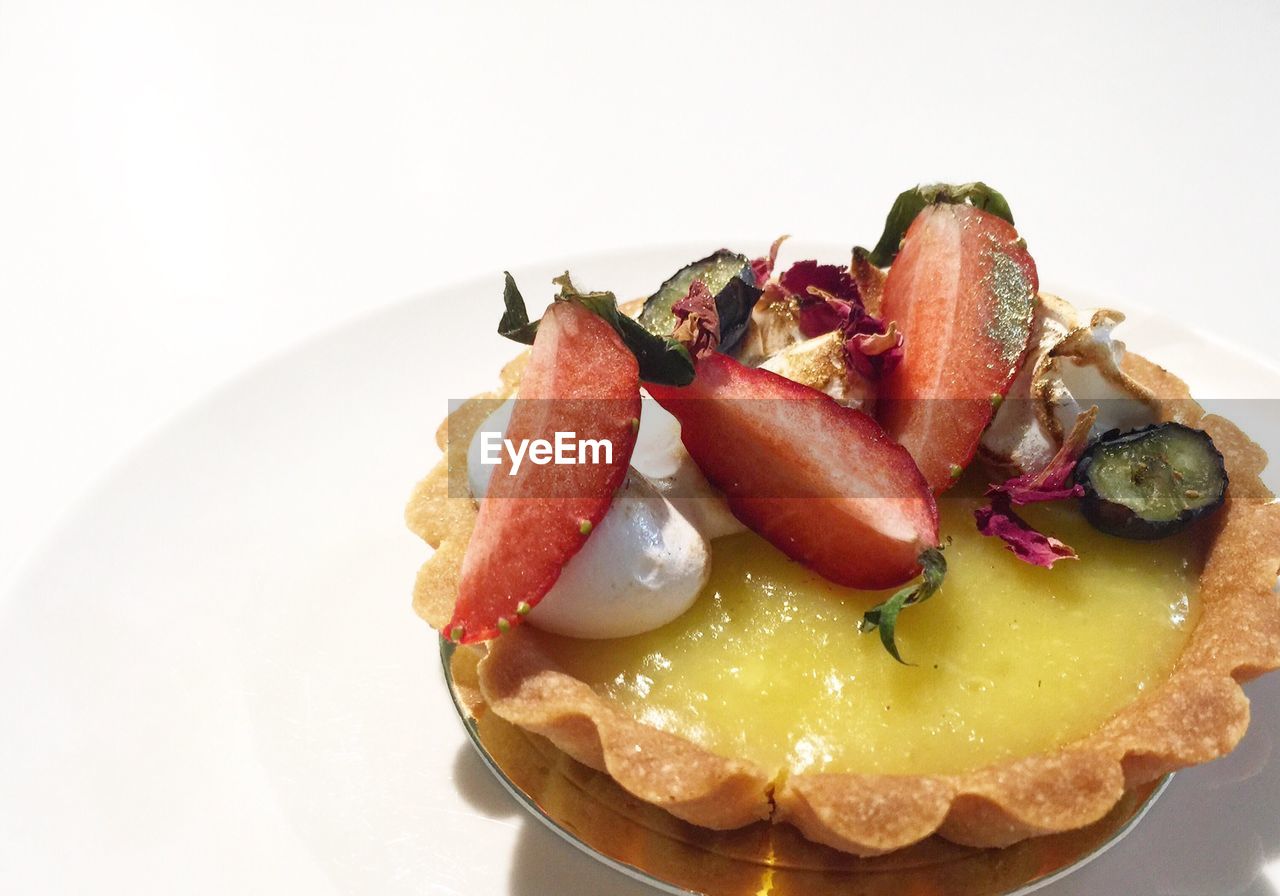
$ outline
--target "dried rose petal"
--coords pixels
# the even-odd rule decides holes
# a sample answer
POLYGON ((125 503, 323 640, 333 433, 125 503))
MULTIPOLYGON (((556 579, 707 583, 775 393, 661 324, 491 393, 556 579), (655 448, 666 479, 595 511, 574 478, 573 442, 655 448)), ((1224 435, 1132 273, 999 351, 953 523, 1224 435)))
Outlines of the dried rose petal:
POLYGON ((752 260, 751 265, 756 285, 763 288, 768 282, 772 276, 780 246, 790 236, 785 234, 778 237, 771 246, 768 256, 752 260))
POLYGON ((688 294, 672 305, 672 312, 678 321, 671 337, 686 345, 692 355, 698 358, 714 352, 720 340, 719 317, 714 298, 703 280, 697 279, 691 283, 688 294))
POLYGON ((798 261, 780 277, 781 286, 799 302, 798 322, 802 333, 806 338, 812 338, 843 327, 852 317, 864 314, 856 284, 845 269, 837 265, 821 265, 815 260, 798 261))
POLYGON ((903 338, 892 321, 886 328, 882 322, 872 316, 864 316, 851 333, 846 327, 845 351, 850 363, 865 377, 875 379, 888 373, 900 362, 903 354, 903 338))
POLYGON ((1083 492, 1082 486, 1070 484, 1075 465, 1085 448, 1098 413, 1098 407, 1094 406, 1078 415, 1072 429, 1054 456, 1041 471, 1012 478, 1001 485, 995 485, 988 489, 987 494, 1004 493, 1014 503, 1019 505, 1081 496, 1083 492))
POLYGON ((984 535, 1000 537, 1017 557, 1025 562, 1050 569, 1057 560, 1078 558, 1072 548, 1054 537, 1038 532, 1014 512, 1008 498, 1002 494, 991 499, 990 504, 975 511, 978 530, 984 535))
POLYGON ((1013 506, 1082 496, 1082 486, 1070 483, 1074 468, 1086 445, 1099 409, 1095 406, 1079 415, 1070 433, 1054 456, 1042 470, 1012 478, 1001 484, 990 486, 985 493, 990 499, 987 506, 975 509, 975 518, 981 534, 1002 538, 1015 555, 1026 562, 1049 568, 1059 559, 1073 559, 1077 556, 1069 546, 1057 539, 1037 531, 1013 511, 1013 506))
POLYGON ((777 281, 782 295, 796 302, 798 327, 805 338, 813 338, 838 330, 843 338, 847 363, 866 379, 874 380, 893 369, 902 357, 902 338, 892 323, 887 327, 879 319, 868 314, 863 304, 858 285, 848 269, 835 265, 822 265, 813 259, 794 263, 777 281))

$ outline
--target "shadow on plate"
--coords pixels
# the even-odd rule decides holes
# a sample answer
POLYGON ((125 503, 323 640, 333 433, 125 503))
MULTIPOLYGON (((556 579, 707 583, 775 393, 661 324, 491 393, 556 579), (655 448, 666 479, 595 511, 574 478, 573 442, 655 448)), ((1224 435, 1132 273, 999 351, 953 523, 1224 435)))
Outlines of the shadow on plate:
POLYGON ((630 879, 595 860, 569 844, 524 810, 484 763, 469 741, 460 746, 454 764, 454 780, 463 798, 475 809, 492 817, 521 816, 520 827, 508 889, 509 896, 545 896, 563 893, 589 893, 595 896, 652 896, 655 892, 651 887, 630 879))

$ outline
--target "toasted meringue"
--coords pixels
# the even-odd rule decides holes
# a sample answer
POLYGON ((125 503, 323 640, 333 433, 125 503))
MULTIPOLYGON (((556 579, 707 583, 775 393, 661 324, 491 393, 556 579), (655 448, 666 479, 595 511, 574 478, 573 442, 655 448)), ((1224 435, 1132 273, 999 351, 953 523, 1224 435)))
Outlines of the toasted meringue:
POLYGON ((1153 393, 1122 370, 1125 344, 1113 338, 1112 330, 1125 319, 1122 313, 1107 309, 1083 312, 1057 296, 1041 292, 1034 312, 1029 350, 1015 379, 980 443, 980 454, 988 463, 1014 475, 1042 468, 1053 456, 1077 415, 1092 406, 1100 408, 1093 435, 1115 428, 1130 429, 1157 421, 1160 407, 1153 393))

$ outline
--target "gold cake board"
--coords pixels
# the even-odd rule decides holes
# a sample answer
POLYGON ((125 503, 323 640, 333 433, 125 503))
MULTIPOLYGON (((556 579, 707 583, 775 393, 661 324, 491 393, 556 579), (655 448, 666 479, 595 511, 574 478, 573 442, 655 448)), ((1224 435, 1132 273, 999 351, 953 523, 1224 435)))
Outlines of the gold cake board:
POLYGON ((1104 819, 1078 830, 1026 840, 1004 849, 976 849, 933 837, 911 847, 878 857, 860 858, 805 840, 791 825, 762 822, 732 831, 716 831, 691 825, 628 794, 607 775, 575 761, 540 736, 523 731, 489 712, 479 699, 473 674, 478 653, 440 640, 445 674, 455 706, 484 762, 525 808, 578 848, 618 870, 669 893, 696 896, 1016 896, 1078 868, 1116 842, 1133 827, 1166 786, 1168 777, 1128 793, 1104 819))

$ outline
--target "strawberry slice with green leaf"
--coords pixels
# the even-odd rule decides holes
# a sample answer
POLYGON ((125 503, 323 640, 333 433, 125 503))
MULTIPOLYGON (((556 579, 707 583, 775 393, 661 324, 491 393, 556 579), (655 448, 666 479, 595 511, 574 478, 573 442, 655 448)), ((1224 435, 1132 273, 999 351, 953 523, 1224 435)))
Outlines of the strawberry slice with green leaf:
POLYGON ((887 432, 908 450, 936 494, 949 488, 973 457, 982 433, 1010 386, 1027 347, 1038 286, 1036 266, 1010 221, 971 205, 943 203, 928 205, 916 215, 906 233, 885 282, 880 313, 883 320, 895 322, 905 344, 901 362, 881 380, 877 413, 887 432))
POLYGON ((870 415, 842 406, 823 393, 763 369, 749 368, 720 353, 699 358, 695 380, 685 388, 646 383, 649 393, 681 422, 681 440, 703 474, 725 494, 730 509, 743 523, 787 554, 836 584, 875 590, 900 584, 921 572, 921 555, 938 544, 937 509, 933 495, 908 452, 893 441, 870 415))
POLYGON ((507 451, 493 474, 462 563, 455 612, 445 631, 452 640, 470 643, 491 639, 517 623, 552 588, 566 562, 582 548, 592 530, 604 517, 624 479, 634 445, 640 409, 638 362, 610 322, 566 289, 539 322, 506 436, 515 446, 543 439, 554 443, 557 433, 572 433, 573 441, 606 439, 613 445, 610 463, 535 463, 529 454, 514 473, 507 451))
POLYGON ((870 415, 840 405, 823 393, 763 369, 747 367, 720 353, 699 358, 694 382, 685 387, 645 384, 651 395, 681 422, 681 440, 705 477, 725 494, 729 508, 737 518, 786 554, 839 585, 875 590, 899 585, 923 572, 922 580, 904 588, 866 613, 860 627, 863 631, 878 630, 886 651, 903 663, 895 643, 895 627, 900 610, 930 598, 940 587, 947 566, 938 545, 938 514, 933 493, 908 452, 890 438, 870 415))

